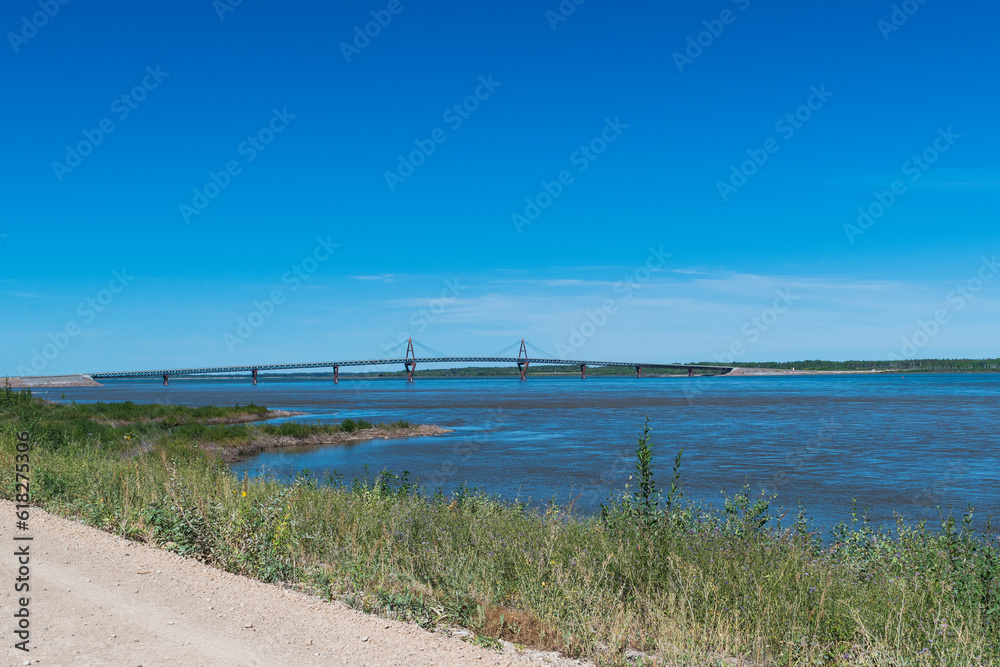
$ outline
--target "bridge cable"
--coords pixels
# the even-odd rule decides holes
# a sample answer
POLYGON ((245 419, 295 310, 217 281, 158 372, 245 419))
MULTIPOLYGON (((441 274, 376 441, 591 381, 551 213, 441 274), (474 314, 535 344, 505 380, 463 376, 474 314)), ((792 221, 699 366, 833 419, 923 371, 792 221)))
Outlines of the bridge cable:
POLYGON ((555 357, 544 350, 526 341, 525 340, 525 344, 527 348, 531 348, 534 352, 538 354, 543 358, 551 359, 555 359, 555 357))
POLYGON ((416 341, 412 341, 414 346, 431 353, 427 356, 434 357, 444 358, 448 356, 430 347, 416 341))
POLYGON ((515 348, 519 347, 520 341, 514 343, 505 347, 498 351, 487 356, 492 357, 504 357, 506 353, 510 352, 515 348))

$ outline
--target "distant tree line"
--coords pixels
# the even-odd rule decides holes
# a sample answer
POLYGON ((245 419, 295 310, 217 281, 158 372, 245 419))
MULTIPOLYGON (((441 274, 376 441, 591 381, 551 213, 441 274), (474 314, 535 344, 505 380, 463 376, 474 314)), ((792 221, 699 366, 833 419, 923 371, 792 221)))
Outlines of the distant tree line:
POLYGON ((913 360, 878 361, 851 360, 847 361, 808 360, 789 362, 741 362, 735 365, 747 368, 765 368, 828 371, 894 371, 898 370, 912 372, 1000 372, 1000 359, 915 359, 913 360))

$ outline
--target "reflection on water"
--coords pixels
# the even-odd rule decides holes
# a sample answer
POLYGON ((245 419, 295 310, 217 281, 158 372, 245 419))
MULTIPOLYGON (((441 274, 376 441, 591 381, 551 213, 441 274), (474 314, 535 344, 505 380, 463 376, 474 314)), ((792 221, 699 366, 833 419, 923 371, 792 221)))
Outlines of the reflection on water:
MULTIPOLYGON (((256 388, 247 381, 178 378, 165 388, 152 381, 110 381, 105 387, 65 389, 66 399, 228 405, 251 402, 308 413, 294 420, 325 423, 349 418, 435 424, 454 431, 435 438, 381 440, 356 444, 264 452, 234 466, 238 473, 288 475, 306 468, 321 476, 336 470, 349 480, 371 470, 408 471, 426 485, 452 490, 462 482, 508 498, 574 500, 576 511, 595 512, 611 491, 626 484, 643 418, 648 415, 653 426, 658 480, 667 485, 674 453, 684 448, 682 479, 687 499, 718 502, 722 491, 732 494, 748 481, 752 488, 778 494, 778 503, 793 509, 801 501, 811 517, 824 526, 850 516, 852 498, 878 522, 891 523, 894 510, 907 519, 937 519, 937 505, 962 509, 971 502, 983 518, 988 511, 1000 517, 997 421, 1000 375, 864 375, 720 378, 551 378, 445 379, 419 378, 412 385, 398 379, 322 381, 263 380, 256 388)), ((39 394, 56 400, 60 391, 39 394)))

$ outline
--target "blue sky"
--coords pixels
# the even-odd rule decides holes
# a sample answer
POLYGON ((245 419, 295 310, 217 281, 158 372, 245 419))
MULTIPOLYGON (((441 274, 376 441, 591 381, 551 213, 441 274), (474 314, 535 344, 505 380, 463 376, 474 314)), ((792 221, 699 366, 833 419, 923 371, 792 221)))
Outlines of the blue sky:
POLYGON ((473 3, 409 0, 295 4, 185 0, 167 5, 16 0, 0 11, 6 127, 0 202, 0 375, 380 357, 406 334, 446 354, 488 354, 522 337, 558 357, 647 361, 762 360, 996 356, 1000 275, 990 260, 1000 249, 995 25, 1000 9, 988 2, 847 2, 791 8, 752 0, 683 3, 537 2, 473 3))

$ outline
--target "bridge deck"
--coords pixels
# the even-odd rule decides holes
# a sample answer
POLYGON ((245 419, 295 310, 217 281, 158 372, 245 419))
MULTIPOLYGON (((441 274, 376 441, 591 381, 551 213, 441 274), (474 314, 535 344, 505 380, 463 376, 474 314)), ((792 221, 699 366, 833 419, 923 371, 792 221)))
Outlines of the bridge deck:
POLYGON ((530 365, 554 365, 600 367, 641 367, 647 369, 660 369, 695 370, 729 372, 733 367, 723 366, 684 364, 667 364, 627 362, 571 360, 536 358, 498 357, 418 357, 407 359, 384 359, 278 364, 266 364, 250 366, 231 366, 196 368, 92 373, 87 375, 94 379, 133 378, 145 377, 180 376, 265 371, 385 365, 403 365, 407 362, 419 364, 438 363, 504 363, 517 364, 526 362, 530 365))

